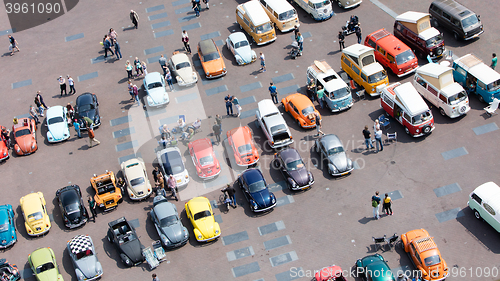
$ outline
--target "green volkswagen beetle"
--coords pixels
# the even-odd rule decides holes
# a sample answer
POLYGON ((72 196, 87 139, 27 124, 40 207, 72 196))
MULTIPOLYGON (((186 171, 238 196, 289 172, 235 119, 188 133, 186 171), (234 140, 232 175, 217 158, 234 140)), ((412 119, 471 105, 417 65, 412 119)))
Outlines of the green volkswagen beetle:
POLYGON ((55 256, 53 250, 50 248, 40 248, 31 253, 28 257, 28 262, 35 276, 38 281, 63 281, 63 277, 59 272, 55 256))
POLYGON ((396 281, 388 265, 384 259, 379 253, 374 255, 370 255, 356 261, 356 266, 355 273, 364 280, 383 281, 396 281))

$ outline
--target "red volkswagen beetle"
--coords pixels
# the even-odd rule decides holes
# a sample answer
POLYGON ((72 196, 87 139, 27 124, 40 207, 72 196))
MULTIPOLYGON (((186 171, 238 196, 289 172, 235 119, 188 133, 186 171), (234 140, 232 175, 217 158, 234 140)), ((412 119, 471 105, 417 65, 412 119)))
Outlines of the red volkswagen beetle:
POLYGON ((212 145, 210 138, 205 138, 193 141, 188 144, 188 148, 192 159, 197 171, 199 177, 205 180, 211 179, 217 176, 221 171, 219 162, 216 158, 212 145))
POLYGON ((315 273, 315 281, 347 281, 343 274, 341 267, 334 265, 333 265, 329 267, 326 267, 315 273))
MULTIPOLYGON (((9 158, 9 149, 8 149, 6 141, 2 135, 0 133, 0 161, 3 161, 9 158)), ((2 131, 5 129, 6 129, 4 126, 0 126, 0 130, 2 131)))
POLYGON ((245 167, 255 164, 259 159, 259 154, 255 146, 253 139, 252 132, 248 126, 234 128, 227 132, 227 136, 229 144, 232 148, 237 165, 245 167))

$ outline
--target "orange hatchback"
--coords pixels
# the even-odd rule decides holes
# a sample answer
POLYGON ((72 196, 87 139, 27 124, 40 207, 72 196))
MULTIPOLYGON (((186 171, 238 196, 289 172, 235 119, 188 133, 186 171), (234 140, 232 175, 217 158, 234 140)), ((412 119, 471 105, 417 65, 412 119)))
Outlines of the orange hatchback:
POLYGON ((17 155, 29 155, 37 150, 36 129, 37 129, 36 124, 34 120, 29 118, 19 118, 18 123, 13 125, 12 130, 14 137, 15 144, 14 146, 14 150, 17 155))
POLYGON ((207 78, 217 78, 226 75, 227 71, 226 70, 225 64, 222 58, 220 51, 213 40, 214 39, 208 39, 198 42, 198 54, 204 71, 207 78))
POLYGON ((405 250, 416 267, 421 272, 423 280, 432 281, 444 280, 449 274, 449 270, 445 261, 441 257, 440 253, 432 237, 430 237, 427 231, 423 229, 419 229, 415 230, 412 230, 400 236, 405 250))
POLYGON ((246 167, 257 163, 259 159, 259 154, 255 146, 253 139, 252 132, 248 126, 234 128, 227 132, 227 137, 229 145, 232 147, 235 159, 238 166, 246 167))
POLYGON ((287 98, 282 99, 282 103, 284 107, 285 111, 290 113, 300 127, 305 128, 313 128, 316 126, 315 122, 315 118, 310 118, 310 114, 317 114, 321 120, 321 115, 315 108, 313 104, 309 98, 304 95, 299 93, 295 93, 286 97, 287 98))

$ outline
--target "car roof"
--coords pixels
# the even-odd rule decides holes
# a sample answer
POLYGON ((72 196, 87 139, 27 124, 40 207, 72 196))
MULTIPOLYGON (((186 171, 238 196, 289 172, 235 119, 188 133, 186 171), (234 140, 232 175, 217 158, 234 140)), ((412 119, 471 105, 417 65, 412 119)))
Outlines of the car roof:
POLYGON ((18 131, 20 129, 29 128, 29 123, 32 122, 32 119, 28 118, 18 118, 18 124, 14 124, 13 127, 14 131, 18 131), (26 127, 24 124, 24 123, 27 119, 28 124, 26 127))
POLYGON ((496 183, 492 182, 487 182, 477 187, 473 192, 474 193, 479 196, 482 200, 486 201, 492 208, 498 211, 500 211, 500 188, 496 183))
POLYGON ((25 214, 27 216, 33 213, 38 212, 43 212, 41 205, 41 201, 38 193, 31 193, 23 197, 23 211, 25 214))
POLYGON ((430 16, 429 15, 428 13, 416 12, 412 11, 408 11, 404 13, 399 15, 396 17, 396 21, 401 21, 413 23, 417 23, 417 21, 426 16, 430 16))
POLYGON ((93 94, 88 92, 87 92, 78 96, 76 100, 76 105, 83 104, 88 104, 93 103, 92 98, 93 94))
POLYGON ((248 169, 244 171, 241 175, 241 177, 243 177, 246 183, 250 185, 251 184, 259 181, 264 180, 264 178, 261 171, 259 169, 253 168, 252 169, 248 169))
POLYGON ((375 61, 375 62, 372 63, 363 67, 362 70, 363 74, 364 73, 368 76, 372 75, 381 71, 384 70, 384 69, 381 64, 375 61))
POLYGON ((421 96, 414 87, 410 81, 395 87, 394 91, 396 94, 396 99, 399 100, 408 111, 410 115, 414 116, 415 115, 429 110, 427 105, 421 96))
POLYGON ((434 63, 428 63, 417 68, 417 73, 425 75, 436 78, 439 78, 440 75, 448 71, 452 70, 452 68, 450 67, 444 66, 440 64, 434 63))
POLYGON ((500 79, 500 74, 494 70, 490 67, 483 63, 481 63, 469 69, 469 73, 471 74, 480 80, 487 85, 500 79))
POLYGON ((293 103, 299 111, 311 106, 314 108, 314 106, 310 99, 306 96, 300 93, 296 93, 289 96, 288 95, 289 101, 293 102, 293 103))
POLYGON ((193 215, 201 211, 209 210, 209 204, 210 204, 209 200, 205 197, 196 197, 188 201, 188 203, 187 203, 190 209, 192 215, 193 215))
POLYGON ((262 6, 258 0, 252 0, 242 4, 243 8, 250 19, 254 26, 259 26, 265 23, 270 22, 270 20, 267 14, 262 6))
POLYGON ((218 51, 213 39, 208 39, 204 40, 201 40, 198 44, 202 55, 204 55, 216 52, 218 51))
POLYGON ((186 54, 182 52, 179 52, 171 56, 171 61, 176 65, 182 62, 190 62, 189 58, 186 54))
POLYGON ((229 35, 230 40, 233 42, 248 41, 245 34, 242 32, 234 32, 229 35))
POLYGON ((346 54, 354 57, 358 57, 363 54, 367 52, 373 52, 374 49, 368 46, 363 45, 359 44, 354 44, 352 45, 347 47, 342 50, 342 52, 346 54))
POLYGON ((301 157, 297 150, 293 148, 286 148, 288 149, 281 150, 279 153, 281 158, 287 162, 296 160, 301 159, 301 157))
POLYGON ((429 28, 419 33, 418 35, 421 39, 426 40, 427 40, 434 37, 438 35, 440 35, 440 33, 436 28, 432 27, 429 28))
POLYGON ((47 120, 54 117, 63 116, 64 112, 63 106, 57 105, 55 106, 51 106, 46 112, 46 116, 47 120))
POLYGON ((334 147, 343 146, 339 138, 334 134, 328 134, 321 137, 320 141, 325 147, 327 149, 331 147, 334 147))
POLYGON ((162 77, 160 73, 158 72, 150 72, 145 76, 144 80, 146 84, 148 84, 156 82, 160 82, 162 77))
POLYGON ((79 204, 80 200, 80 197, 78 193, 75 189, 64 189, 59 195, 60 200, 63 205, 78 202, 79 204))
POLYGON ((252 139, 252 135, 249 127, 247 126, 241 126, 228 131, 229 136, 230 135, 235 146, 237 148, 240 146, 247 144, 251 144, 252 139))
POLYGON ((153 209, 156 216, 161 219, 162 218, 176 214, 176 212, 173 204, 164 200, 166 201, 163 201, 158 204, 154 205, 153 209))
POLYGON ((30 259, 32 263, 34 266, 38 266, 48 262, 53 262, 52 257, 52 255, 50 251, 50 248, 38 248, 30 254, 30 259))
POLYGON ((83 252, 87 250, 92 250, 92 242, 89 236, 85 235, 78 235, 74 237, 68 242, 71 252, 75 255, 76 255, 81 252, 83 252))
POLYGON ((258 104, 258 109, 261 115, 262 116, 266 116, 266 115, 278 112, 279 114, 279 111, 272 100, 270 99, 263 99, 265 100, 261 100, 258 104))
POLYGON ((374 32, 367 36, 371 36, 377 43, 379 45, 383 47, 385 51, 395 56, 406 51, 410 49, 409 47, 392 34, 389 32, 384 28, 374 32))
POLYGON ((468 8, 453 0, 436 0, 431 3, 448 13, 462 17, 470 16, 471 15, 475 13, 469 9, 468 8))
POLYGON ((294 10, 293 6, 287 1, 285 0, 264 0, 268 6, 270 6, 273 10, 274 11, 279 14, 292 10, 294 10))
POLYGON ((212 144, 210 140, 211 139, 205 138, 201 139, 200 139, 193 141, 192 140, 189 144, 193 149, 195 152, 195 153, 200 151, 201 150, 212 149, 212 144))

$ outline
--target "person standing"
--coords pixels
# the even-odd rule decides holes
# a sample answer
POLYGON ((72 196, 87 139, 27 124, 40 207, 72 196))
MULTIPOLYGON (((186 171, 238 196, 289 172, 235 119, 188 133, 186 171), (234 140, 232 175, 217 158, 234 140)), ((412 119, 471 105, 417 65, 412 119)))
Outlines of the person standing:
POLYGON ((30 106, 29 113, 32 119, 34 119, 36 124, 39 124, 40 123, 39 120, 36 110, 31 104, 30 106))
POLYGON ((357 26, 356 24, 355 31, 357 37, 357 41, 359 45, 360 44, 362 39, 362 30, 360 25, 359 22, 357 26))
POLYGON ((317 88, 317 93, 316 91, 318 102, 319 104, 321 109, 323 109, 324 95, 324 87, 323 89, 322 85, 318 85, 317 88))
POLYGON ((104 40, 103 43, 105 53, 104 58, 106 59, 108 55, 108 51, 110 52, 112 56, 115 55, 113 51, 111 49, 111 42, 109 36, 106 35, 104 40))
POLYGON ((378 119, 377 118, 374 122, 373 128, 374 132, 375 132, 381 129, 380 124, 378 119))
POLYGON ((152 172, 153 178, 156 186, 157 185, 158 187, 159 183, 159 176, 160 172, 158 166, 155 166, 154 170, 152 172))
POLYGON ((493 53, 492 56, 492 61, 490 66, 492 69, 496 69, 495 68, 497 64, 497 57, 496 53, 493 53))
POLYGON ((77 134, 78 138, 81 138, 81 134, 80 125, 79 121, 76 119, 74 119, 73 122, 73 126, 77 134))
POLYGON ((237 114, 236 117, 239 117, 241 113, 241 107, 239 103, 239 101, 234 95, 232 98, 232 102, 236 109, 237 114))
POLYGON ((178 201, 177 192, 177 182, 173 175, 169 175, 167 183, 169 188, 172 193, 172 196, 176 199, 174 200, 178 201))
POLYGON ((222 134, 222 117, 218 114, 216 114, 215 121, 219 127, 222 134))
POLYGON ((227 193, 228 196, 231 201, 232 205, 233 208, 237 208, 236 202, 235 199, 235 194, 236 192, 234 188, 229 184, 227 184, 226 189, 225 187, 222 191, 227 193))
POLYGON ((76 91, 74 85, 74 80, 71 76, 67 75, 67 78, 70 89, 69 94, 76 94, 76 91))
POLYGON ((302 55, 303 47, 304 38, 303 37, 299 31, 297 34, 297 35, 296 39, 299 47, 299 55, 302 55))
MULTIPOLYGON (((191 54, 191 51, 189 43, 189 38, 188 34, 186 30, 183 30, 182 35, 182 41, 184 45, 185 50, 190 54, 191 54)), ((208 6, 208 3, 207 4, 208 6)))
POLYGON ((134 84, 133 86, 133 90, 134 98, 137 102, 138 106, 140 106, 141 105, 140 100, 138 94, 138 89, 137 85, 134 84))
POLYGON ((163 75, 166 76, 167 60, 162 53, 159 59, 159 63, 163 71, 163 75))
POLYGON ((115 54, 116 54, 117 60, 121 60, 122 58, 121 49, 119 44, 115 38, 113 41, 114 42, 115 54))
POLYGON ((37 91, 37 93, 35 97, 34 101, 39 110, 39 114, 42 118, 44 116, 43 111, 44 113, 44 109, 48 109, 48 107, 44 102, 43 98, 40 91, 37 91))
POLYGON ((116 30, 115 32, 113 28, 110 28, 108 35, 110 40, 111 46, 114 46, 114 42, 116 41, 117 35, 116 30))
POLYGON ((219 145, 221 141, 221 130, 218 124, 217 125, 217 121, 215 121, 213 127, 212 126, 214 136, 215 136, 217 141, 217 145, 219 145))
POLYGON ((132 72, 133 68, 129 60, 127 60, 126 63, 126 70, 128 75, 128 79, 133 79, 133 74, 132 72))
POLYGON ((152 281, 160 281, 160 280, 157 276, 157 274, 153 273, 152 276, 153 280, 152 278, 152 281))
POLYGON ((173 91, 174 90, 173 85, 172 76, 170 71, 167 67, 166 70, 165 80, 166 80, 171 91, 173 91))
POLYGON ((95 138, 95 134, 93 128, 87 128, 89 140, 89 147, 92 148, 94 143, 96 143, 96 145, 99 145, 100 143, 100 141, 95 138))
POLYGON ((345 37, 342 31, 339 31, 338 37, 340 50, 340 51, 344 50, 342 49, 345 48, 344 41, 345 43, 345 37))
POLYGON ((381 198, 378 196, 380 192, 376 191, 375 195, 373 195, 371 199, 372 201, 373 213, 373 217, 378 220, 380 218, 379 213, 379 205, 381 201, 381 198))
POLYGON ((225 104, 227 113, 227 115, 233 115, 232 100, 233 97, 229 94, 223 99, 225 100, 225 104), (230 111, 231 113, 231 114, 229 113, 230 111))
POLYGON ((18 44, 16 40, 12 35, 8 35, 9 40, 10 44, 11 56, 14 55, 14 52, 16 48, 19 53, 20 51, 20 50, 18 46, 18 44))
POLYGON ((266 70, 265 57, 263 53, 261 51, 260 54, 261 67, 259 71, 261 72, 265 72, 266 70))
POLYGON ((138 13, 133 10, 131 10, 130 14, 130 18, 132 22, 136 29, 138 28, 138 24, 139 18, 138 13))
POLYGON ((135 61, 134 59, 133 64, 135 68, 136 72, 136 76, 139 77, 139 73, 140 71, 141 75, 144 75, 144 72, 143 71, 141 61, 137 58, 139 57, 135 57, 135 61))
POLYGON ((382 151, 383 151, 382 136, 382 131, 380 128, 376 131, 375 132, 375 136, 377 152, 382 151), (380 151, 379 148, 379 144, 380 146, 380 151))
POLYGON ((209 7, 209 0, 204 0, 202 1, 206 4, 206 8, 208 11, 209 7))
POLYGON ((93 122, 89 117, 85 116, 84 118, 83 116, 83 123, 84 123, 83 125, 87 128, 93 129, 93 122))
POLYGON ((363 131, 362 132, 365 140, 366 150, 369 150, 371 145, 372 150, 374 148, 373 143, 372 145, 371 134, 369 130, 368 131, 368 126, 365 126, 363 131))
POLYGON ((192 9, 194 9, 196 16, 197 17, 201 16, 200 15, 201 7, 200 0, 192 0, 192 9))
POLYGON ((315 118, 316 129, 317 133, 316 136, 322 135, 326 135, 325 134, 321 129, 322 125, 322 121, 320 115, 316 113, 312 113, 314 120, 315 118))
POLYGON ((63 94, 64 91, 65 95, 67 95, 67 90, 66 90, 67 88, 65 80, 61 75, 58 80, 60 87, 60 92, 61 90, 60 96, 64 95, 63 94))
POLYGON ((385 193, 385 197, 383 201, 383 210, 386 214, 387 215, 393 215, 392 207, 392 201, 391 197, 388 196, 388 193, 385 193))
POLYGON ((271 82, 269 87, 268 89, 270 93, 272 100, 274 104, 278 104, 278 100, 277 98, 278 92, 276 87, 273 82, 271 82))
POLYGON ((297 41, 297 39, 299 31, 299 26, 295 25, 294 28, 294 36, 297 41))
POLYGON ((143 61, 141 65, 142 65, 142 69, 145 75, 147 75, 148 74, 147 69, 147 67, 146 62, 143 61))
POLYGON ((134 100, 134 96, 133 85, 131 81, 129 79, 128 84, 128 91, 131 97, 130 100, 132 101, 134 100))
POLYGON ((94 223, 95 223, 97 215, 96 208, 96 202, 89 194, 88 199, 89 208, 90 210, 92 215, 92 219, 94 223))

